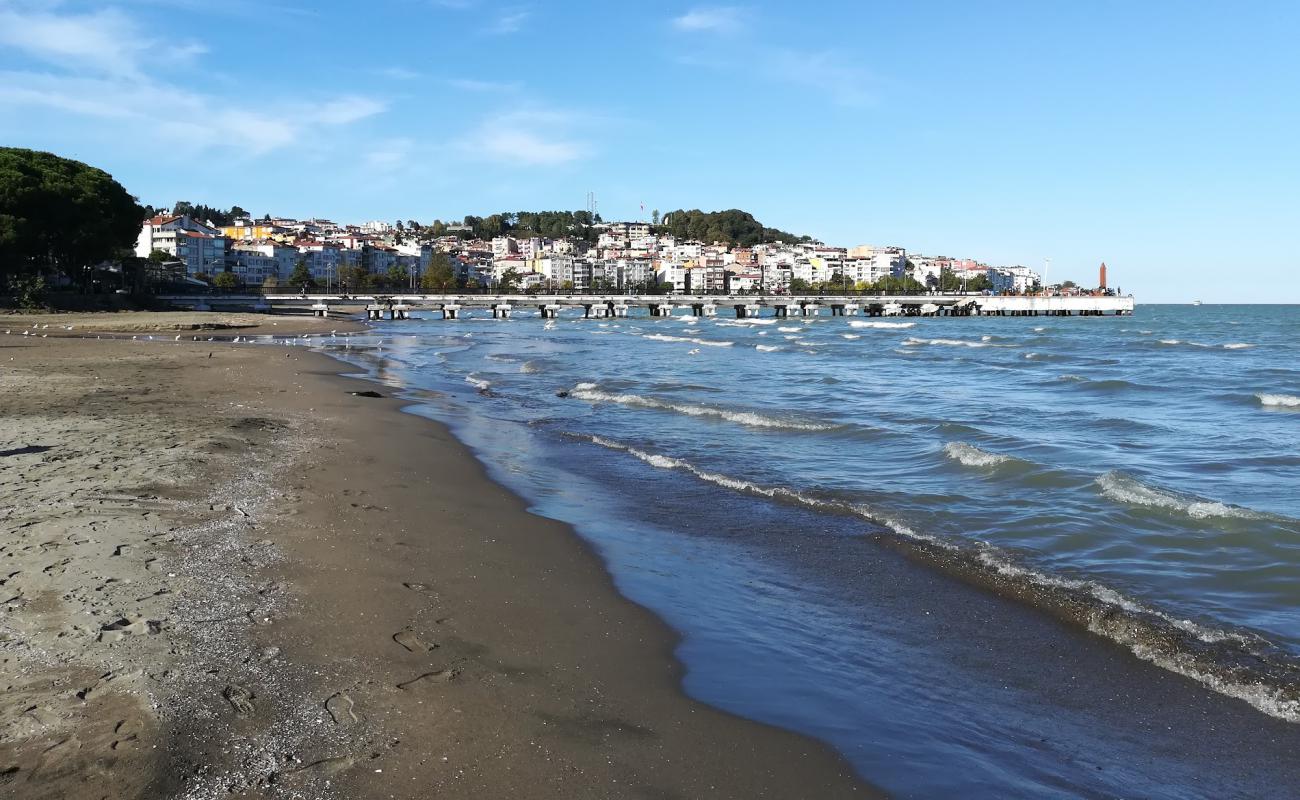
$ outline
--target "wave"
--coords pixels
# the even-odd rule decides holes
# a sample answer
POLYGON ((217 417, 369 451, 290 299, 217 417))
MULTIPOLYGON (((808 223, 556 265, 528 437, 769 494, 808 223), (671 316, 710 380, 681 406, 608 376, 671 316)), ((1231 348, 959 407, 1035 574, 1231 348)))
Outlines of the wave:
POLYGON ((756 350, 762 352, 772 352, 777 351, 781 348, 777 346, 761 345, 762 344, 754 346, 756 350))
POLYGON ((1294 408, 1300 408, 1300 396, 1274 393, 1259 393, 1256 396, 1262 406, 1269 407, 1294 408))
POLYGON ((597 383, 579 383, 569 392, 569 396, 591 402, 606 402, 633 407, 675 412, 690 416, 720 419, 751 427, 808 431, 824 431, 833 430, 840 426, 772 417, 753 412, 731 410, 693 404, 679 403, 628 393, 613 393, 602 390, 597 383))
POLYGON ((542 372, 543 363, 537 360, 530 360, 523 363, 520 368, 520 372, 527 374, 534 374, 542 372))
POLYGON ((1136 657, 1199 682, 1221 694, 1243 700, 1264 713, 1290 722, 1300 722, 1300 661, 1258 636, 1200 624, 1140 603, 1096 581, 1048 574, 1019 563, 1016 558, 986 543, 961 544, 924 534, 866 504, 827 499, 782 486, 767 486, 699 468, 685 460, 649 452, 598 436, 582 437, 602 447, 627 453, 656 468, 679 471, 731 490, 790 503, 816 510, 857 516, 880 528, 879 540, 932 567, 1003 596, 1023 602, 1123 646, 1136 657))
POLYGON ((464 377, 465 382, 475 387, 481 393, 489 393, 492 385, 490 381, 480 378, 476 373, 472 373, 464 377))
POLYGON ((1011 461, 1012 457, 983 450, 973 445, 962 442, 952 442, 945 445, 943 449, 946 456, 966 466, 977 467, 991 467, 1011 461))
POLYGON ((1169 490, 1150 485, 1120 471, 1112 471, 1099 476, 1095 482, 1105 497, 1130 505, 1158 508, 1181 513, 1196 519, 1228 518, 1247 519, 1276 519, 1271 515, 1265 514, 1242 507, 1227 504, 1169 490))
POLYGON ((984 341, 975 341, 939 338, 935 339, 922 339, 910 337, 903 342, 904 346, 930 345, 947 346, 961 346, 973 348, 980 348, 992 346, 990 342, 984 341))
POLYGON ((1256 346, 1250 343, 1229 343, 1223 345, 1223 349, 1234 350, 1248 349, 1256 346))
POLYGON ((782 326, 777 328, 778 331, 785 333, 796 333, 800 332, 804 329, 798 326, 794 327, 782 326))
POLYGON ((1062 382, 1087 382, 1089 379, 1085 377, 1073 374, 1065 374, 1058 377, 1056 380, 1062 382))
POLYGON ((734 341, 724 341, 708 340, 690 337, 681 337, 662 334, 646 334, 643 338, 656 341, 690 343, 707 346, 726 347, 734 345, 734 341))
POLYGON ((841 334, 842 338, 849 340, 854 340, 859 339, 862 337, 856 334, 841 334))
POLYGON ((854 328, 896 329, 907 329, 915 326, 916 322, 892 322, 852 320, 848 324, 854 328))

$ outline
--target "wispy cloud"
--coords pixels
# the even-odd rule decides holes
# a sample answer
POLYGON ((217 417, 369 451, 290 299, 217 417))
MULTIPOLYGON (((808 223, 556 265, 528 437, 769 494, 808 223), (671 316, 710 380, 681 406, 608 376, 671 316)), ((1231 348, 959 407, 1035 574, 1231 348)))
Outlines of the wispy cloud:
POLYGON ((502 82, 472 79, 449 79, 445 82, 453 88, 470 92, 492 93, 517 92, 522 86, 517 82, 502 82))
POLYGON ((356 96, 343 96, 316 105, 310 115, 312 121, 335 125, 351 123, 382 112, 386 109, 385 104, 371 98, 356 96))
POLYGON ((573 136, 571 132, 578 122, 576 116, 553 110, 530 110, 509 112, 489 118, 460 143, 461 149, 473 156, 489 161, 515 166, 545 167, 562 165, 582 158, 590 152, 589 146, 573 136))
POLYGON ((695 8, 672 20, 673 27, 681 31, 690 32, 737 33, 746 26, 747 17, 744 9, 736 6, 716 6, 695 8))
POLYGON ((413 80, 421 77, 421 73, 401 66, 387 66, 389 67, 378 68, 374 70, 375 74, 389 79, 402 81, 413 80))
POLYGON ((188 152, 222 147, 256 155, 293 144, 305 134, 320 127, 342 126, 384 111, 385 104, 367 97, 345 96, 289 104, 279 108, 236 101, 149 74, 161 63, 180 67, 208 52, 205 44, 192 41, 162 42, 147 34, 121 11, 110 9, 85 13, 62 10, 58 3, 18 4, 0 0, 0 43, 32 61, 49 65, 0 71, 0 109, 43 108, 67 114, 111 121, 135 142, 183 146, 188 152))
POLYGON ((24 10, 23 6, 0 4, 0 44, 38 60, 69 69, 90 69, 101 73, 125 76, 139 76, 144 57, 169 61, 187 61, 207 51, 200 43, 181 41, 162 42, 144 34, 128 16, 113 8, 84 13, 56 13, 46 10, 24 10))
POLYGON ((488 33, 500 35, 512 34, 518 32, 532 15, 532 10, 525 8, 516 7, 504 9, 487 29, 488 33))
POLYGON ((849 56, 831 51, 807 52, 778 49, 773 51, 770 58, 764 62, 763 69, 772 79, 787 82, 823 94, 836 104, 849 107, 869 105, 877 99, 872 74, 855 64, 849 56))
POLYGON ((369 169, 380 172, 393 172, 407 162, 414 146, 414 142, 408 138, 394 138, 380 142, 366 152, 363 158, 364 162, 369 169))

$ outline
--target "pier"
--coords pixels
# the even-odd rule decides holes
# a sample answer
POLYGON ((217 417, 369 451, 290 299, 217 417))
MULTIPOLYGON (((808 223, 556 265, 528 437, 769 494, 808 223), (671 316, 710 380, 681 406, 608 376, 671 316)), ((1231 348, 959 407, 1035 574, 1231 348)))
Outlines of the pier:
POLYGON ((644 309, 651 318, 682 316, 709 317, 724 315, 744 319, 762 316, 766 309, 779 318, 816 316, 822 314, 833 316, 909 317, 924 316, 1096 316, 1133 314, 1135 303, 1133 296, 1105 295, 1100 296, 927 294, 923 295, 670 295, 439 294, 345 295, 340 294, 226 295, 160 296, 174 306, 201 309, 222 307, 265 308, 272 305, 305 308, 322 317, 343 306, 364 305, 368 319, 410 320, 413 311, 430 311, 447 320, 457 320, 465 309, 484 309, 500 320, 520 314, 552 319, 567 311, 588 318, 627 317, 633 309, 644 309))

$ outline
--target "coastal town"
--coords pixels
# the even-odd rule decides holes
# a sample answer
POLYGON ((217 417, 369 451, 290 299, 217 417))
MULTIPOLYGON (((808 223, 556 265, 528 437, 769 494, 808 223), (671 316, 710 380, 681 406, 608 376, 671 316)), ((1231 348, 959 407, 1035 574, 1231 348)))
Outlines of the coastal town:
MULTIPOLYGON (((328 291, 393 290, 397 291, 610 292, 665 294, 778 294, 810 291, 969 292, 1024 295, 1045 289, 1042 273, 1022 265, 995 266, 972 259, 914 253, 901 246, 831 246, 810 238, 785 235, 751 243, 675 235, 672 213, 648 222, 605 222, 590 212, 549 212, 569 222, 560 235, 540 235, 530 214, 469 217, 458 223, 402 221, 341 224, 323 219, 234 216, 227 224, 198 218, 179 203, 172 213, 154 214, 142 223, 134 255, 150 261, 156 274, 170 281, 232 289, 296 290, 308 286, 328 291)), ((1080 291, 1074 283, 1066 280, 1052 289, 1063 294, 1080 291)), ((743 211, 717 212, 753 220, 743 211)))

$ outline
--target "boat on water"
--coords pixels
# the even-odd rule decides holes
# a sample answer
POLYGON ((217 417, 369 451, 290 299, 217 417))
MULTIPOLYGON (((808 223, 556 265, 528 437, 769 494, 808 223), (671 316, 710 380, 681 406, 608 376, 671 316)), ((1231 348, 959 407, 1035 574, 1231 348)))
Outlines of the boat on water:
POLYGON ((1203 305, 1202 301, 1198 300, 1194 300, 1196 301, 1192 301, 1191 305, 1194 306, 1199 306, 1203 305))

